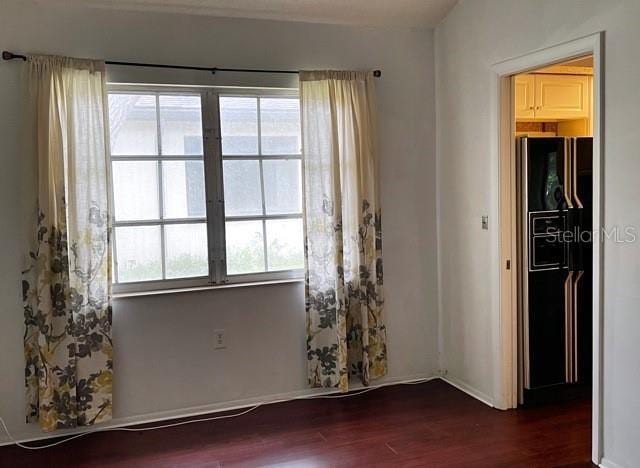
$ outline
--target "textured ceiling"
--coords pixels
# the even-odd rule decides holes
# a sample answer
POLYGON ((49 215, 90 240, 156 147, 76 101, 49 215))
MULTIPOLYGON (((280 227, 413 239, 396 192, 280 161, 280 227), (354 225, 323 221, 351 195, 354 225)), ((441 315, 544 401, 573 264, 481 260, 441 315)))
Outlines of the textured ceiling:
POLYGON ((458 0, 46 0, 46 3, 82 7, 127 10, 170 12, 216 16, 282 20, 337 24, 375 25, 417 27, 434 27, 448 12, 458 0))

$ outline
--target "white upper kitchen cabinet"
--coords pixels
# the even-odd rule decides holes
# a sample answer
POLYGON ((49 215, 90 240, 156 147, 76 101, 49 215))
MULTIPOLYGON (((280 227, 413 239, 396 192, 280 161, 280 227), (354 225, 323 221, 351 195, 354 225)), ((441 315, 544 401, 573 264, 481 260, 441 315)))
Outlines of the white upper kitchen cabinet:
POLYGON ((589 77, 582 75, 557 75, 537 74, 535 77, 535 115, 536 119, 566 119, 589 118, 589 77))
POLYGON ((535 112, 534 108, 535 104, 535 76, 530 74, 515 75, 515 109, 516 119, 533 119, 535 116, 535 112))
POLYGON ((585 75, 532 74, 525 74, 515 76, 515 111, 517 120, 541 121, 542 120, 551 121, 590 118, 590 77, 585 75))

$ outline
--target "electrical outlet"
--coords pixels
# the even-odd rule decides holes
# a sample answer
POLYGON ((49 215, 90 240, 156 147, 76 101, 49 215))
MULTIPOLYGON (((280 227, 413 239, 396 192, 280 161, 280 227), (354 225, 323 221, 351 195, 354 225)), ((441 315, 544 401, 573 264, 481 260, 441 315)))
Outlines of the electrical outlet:
POLYGON ((214 330, 214 349, 225 349, 226 347, 226 341, 225 330, 223 329, 216 329, 218 330, 214 330))

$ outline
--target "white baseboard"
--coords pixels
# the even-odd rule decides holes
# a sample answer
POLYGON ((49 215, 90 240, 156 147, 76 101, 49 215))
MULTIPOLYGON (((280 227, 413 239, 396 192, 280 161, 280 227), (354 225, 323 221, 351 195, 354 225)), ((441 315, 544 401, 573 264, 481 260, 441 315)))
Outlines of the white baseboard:
MULTIPOLYGON (((94 426, 90 428, 85 427, 68 430, 59 430, 54 433, 40 434, 36 435, 32 432, 12 433, 13 437, 20 443, 30 442, 88 432, 97 432, 115 428, 199 416, 213 413, 243 409, 260 404, 272 404, 319 395, 324 395, 340 393, 334 389, 310 388, 302 390, 268 395, 259 397, 229 401, 193 407, 162 411, 114 419, 107 423, 94 426)), ((416 374, 409 376, 386 379, 372 385, 365 387, 361 384, 350 385, 350 390, 356 390, 364 388, 379 388, 394 385, 410 383, 421 380, 428 381, 438 378, 438 376, 422 374, 416 374)), ((0 427, 0 446, 10 445, 14 443, 5 436, 0 427)))
POLYGON ((472 397, 487 405, 491 407, 495 407, 493 400, 491 397, 473 387, 466 383, 454 377, 446 375, 448 376, 440 376, 441 379, 472 397))
POLYGON ((605 457, 603 457, 600 462, 599 466, 603 468, 624 468, 623 466, 609 460, 605 457))

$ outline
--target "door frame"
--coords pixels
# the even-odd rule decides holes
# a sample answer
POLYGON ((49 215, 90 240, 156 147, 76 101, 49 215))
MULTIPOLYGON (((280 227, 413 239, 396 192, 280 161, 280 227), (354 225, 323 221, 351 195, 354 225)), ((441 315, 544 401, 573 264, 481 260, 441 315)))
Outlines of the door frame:
POLYGON ((492 159, 492 173, 497 177, 498 191, 494 195, 494 214, 499 226, 498 233, 494 238, 497 243, 493 262, 498 294, 499 313, 495 357, 497 373, 495 406, 502 409, 516 408, 518 401, 518 341, 517 322, 518 300, 518 260, 517 251, 516 160, 514 132, 515 124, 513 75, 518 74, 586 55, 593 55, 593 224, 595 232, 593 246, 593 316, 592 461, 599 465, 602 455, 602 418, 603 400, 602 396, 603 316, 603 244, 600 236, 604 218, 604 40, 604 31, 502 61, 492 66, 492 124, 493 131, 492 153, 499 156, 492 159), (507 269, 507 262, 511 263, 511 268, 507 269))

